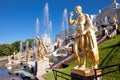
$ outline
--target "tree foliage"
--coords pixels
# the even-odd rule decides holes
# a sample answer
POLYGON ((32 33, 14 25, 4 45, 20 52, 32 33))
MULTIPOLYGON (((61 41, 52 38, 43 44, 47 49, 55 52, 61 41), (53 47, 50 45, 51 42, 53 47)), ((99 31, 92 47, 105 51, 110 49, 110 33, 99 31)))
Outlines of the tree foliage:
MULTIPOLYGON (((20 51, 20 42, 22 41, 16 41, 10 44, 0 44, 0 56, 4 56, 11 55, 15 52, 16 53, 20 51)), ((23 52, 25 50, 26 42, 29 41, 29 46, 31 49, 34 39, 28 39, 24 41, 23 42, 23 52)))

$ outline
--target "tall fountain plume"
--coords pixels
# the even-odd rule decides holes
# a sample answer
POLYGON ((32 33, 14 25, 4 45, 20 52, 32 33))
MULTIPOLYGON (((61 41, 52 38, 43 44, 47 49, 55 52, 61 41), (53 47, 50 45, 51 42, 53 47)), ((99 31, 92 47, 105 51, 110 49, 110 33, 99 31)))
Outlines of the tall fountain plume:
POLYGON ((49 26, 50 38, 52 37, 52 21, 50 19, 49 26))
POLYGON ((40 35, 39 34, 39 19, 37 17, 36 22, 36 36, 40 35))
POLYGON ((65 7, 63 15, 63 20, 65 23, 66 28, 68 29, 68 18, 67 13, 67 9, 65 7))
POLYGON ((48 32, 48 28, 47 27, 49 26, 49 12, 48 3, 45 4, 44 13, 44 23, 45 31, 47 29, 47 34, 48 32))
POLYGON ((29 41, 27 41, 26 44, 26 52, 29 48, 29 41))
POLYGON ((65 34, 63 31, 64 36, 63 41, 66 35, 67 37, 69 35, 68 26, 68 20, 67 9, 65 7, 63 14, 62 26, 62 30, 64 31, 66 28, 66 32, 65 34))
POLYGON ((66 29, 67 29, 67 31, 66 35, 68 36, 69 35, 68 26, 68 18, 67 13, 67 9, 65 8, 64 10, 63 17, 66 29))
POLYGON ((52 34, 51 30, 52 32, 52 22, 49 18, 49 10, 48 3, 45 4, 44 13, 44 25, 45 31, 51 38, 51 32, 52 34), (47 31, 46 32, 46 30, 47 30, 47 31))
POLYGON ((20 43, 20 55, 22 55, 23 45, 21 40, 20 43))
POLYGON ((65 26, 64 21, 62 21, 62 33, 61 38, 64 42, 65 38, 65 34, 64 29, 65 31, 65 27, 64 24, 65 26))

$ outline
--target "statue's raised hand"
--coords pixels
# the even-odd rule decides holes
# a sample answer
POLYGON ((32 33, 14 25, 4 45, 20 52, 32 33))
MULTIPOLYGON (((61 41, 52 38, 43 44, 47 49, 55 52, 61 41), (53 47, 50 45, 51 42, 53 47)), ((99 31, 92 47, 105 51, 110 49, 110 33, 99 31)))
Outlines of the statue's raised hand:
POLYGON ((71 11, 70 14, 71 18, 74 14, 73 11, 71 11))

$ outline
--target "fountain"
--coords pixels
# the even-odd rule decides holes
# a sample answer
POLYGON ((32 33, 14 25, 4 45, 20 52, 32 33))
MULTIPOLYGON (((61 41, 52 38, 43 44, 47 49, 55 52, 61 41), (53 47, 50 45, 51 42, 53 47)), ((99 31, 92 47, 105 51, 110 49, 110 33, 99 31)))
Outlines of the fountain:
POLYGON ((35 39, 32 43, 32 51, 33 55, 31 56, 33 56, 33 60, 34 60, 38 59, 35 57, 37 56, 36 53, 36 42, 35 39))
POLYGON ((26 44, 26 52, 29 48, 29 41, 27 41, 26 44))
POLYGON ((62 40, 64 41, 67 35, 68 36, 69 35, 68 26, 68 18, 67 13, 67 9, 65 7, 63 14, 62 27, 63 35, 61 37, 62 40), (66 29, 66 32, 63 31, 66 29), (66 28, 65 29, 65 27, 66 27, 66 28))
POLYGON ((48 52, 46 45, 43 41, 38 35, 37 37, 38 41, 38 45, 37 54, 38 58, 36 62, 35 60, 36 71, 36 75, 37 77, 44 74, 46 72, 46 68, 49 67, 49 59, 45 57, 45 54, 49 53, 48 52), (40 66, 42 67, 39 67, 40 66))
MULTIPOLYGON (((7 55, 7 62, 5 59, 5 65, 4 66, 0 66, 0 80, 21 80, 20 76, 12 75, 11 72, 12 72, 14 67, 17 66, 18 68, 19 64, 18 66, 19 62, 19 61, 14 59, 13 61, 11 57, 13 57, 9 55, 8 57, 7 55)), ((20 43, 20 47, 19 51, 20 49, 19 54, 19 59, 22 54, 22 40, 20 43)))
POLYGON ((29 41, 27 41, 26 44, 26 58, 28 63, 30 60, 30 55, 31 57, 29 45, 29 41))
POLYGON ((67 13, 67 9, 65 7, 63 15, 63 20, 65 24, 64 26, 65 26, 67 30, 66 35, 67 37, 69 35, 68 26, 68 18, 67 13))
MULTIPOLYGON (((30 68, 31 67, 32 68, 36 68, 36 76, 40 76, 45 73, 46 73, 46 68, 50 67, 49 66, 49 60, 47 58, 43 60, 39 61, 38 62, 36 57, 35 59, 31 60, 28 59, 25 65, 26 66, 30 68)), ((49 19, 48 4, 49 3, 46 3, 44 11, 44 26, 46 30, 47 28, 47 34, 46 32, 42 38, 44 43, 48 43, 47 44, 49 47, 52 43, 50 36, 51 38, 52 35, 52 21, 50 20, 49 19)), ((35 55, 35 57, 38 49, 38 43, 37 39, 35 39, 32 44, 33 52, 35 55)), ((29 41, 26 42, 25 52, 27 53, 27 57, 30 58, 30 56, 29 56, 31 52, 31 49, 29 49, 29 41)), ((22 55, 23 56, 23 43, 21 40, 19 44, 20 45, 19 50, 19 58, 21 58, 22 55)), ((36 22, 36 36, 39 36, 39 20, 37 17, 36 22)), ((22 63, 25 59, 24 58, 25 57, 22 57, 22 59, 18 60, 15 60, 22 63)), ((19 70, 16 70, 20 73, 22 72, 20 71, 26 68, 20 68, 20 69, 16 68, 19 70)), ((17 64, 17 67, 21 66, 17 64)), ((12 72, 15 73, 16 73, 16 71, 12 72)), ((1 76, 0 75, 0 80, 1 80, 1 76)), ((51 48, 50 50, 52 50, 51 48)), ((9 57, 8 58, 9 60, 9 57)), ((10 64, 10 61, 9 62, 10 64)))
MULTIPOLYGON (((38 45, 38 41, 35 37, 35 40, 33 42, 33 51, 34 59, 37 59, 37 53, 38 45)), ((39 29, 40 23, 38 18, 36 18, 36 36, 39 36, 39 31, 40 27, 39 29)))
POLYGON ((43 24, 45 28, 45 32, 51 37, 52 33, 52 22, 49 18, 49 10, 48 3, 45 4, 44 13, 44 20, 43 24), (46 32, 46 30, 47 30, 47 31, 46 32))
POLYGON ((49 12, 48 3, 45 4, 44 13, 44 22, 43 20, 44 24, 43 24, 46 31, 47 28, 47 33, 48 33, 49 21, 49 12))
POLYGON ((61 37, 61 38, 64 42, 65 38, 65 34, 64 29, 65 31, 64 26, 65 28, 64 24, 64 20, 62 23, 62 32, 63 30, 61 37))
POLYGON ((53 47, 52 42, 49 35, 46 33, 42 36, 43 43, 44 42, 47 46, 49 47, 47 47, 49 52, 52 52, 53 51, 53 47))
POLYGON ((23 49, 23 45, 21 40, 20 42, 20 46, 19 57, 21 57, 23 53, 22 51, 23 49))
POLYGON ((49 52, 52 52, 54 47, 52 44, 53 44, 51 40, 52 34, 52 22, 49 18, 49 10, 48 3, 45 4, 44 13, 44 24, 45 30, 48 30, 46 31, 45 32, 42 36, 42 39, 43 41, 48 47, 49 52))
POLYGON ((50 38, 52 38, 52 23, 51 19, 49 24, 50 32, 50 38))
MULTIPOLYGON (((41 52, 43 53, 45 52, 42 52, 42 48, 41 50, 40 48, 41 47, 40 43, 38 47, 38 41, 45 43, 48 47, 50 46, 52 42, 50 36, 51 38, 52 32, 52 22, 53 21, 49 20, 49 12, 48 3, 46 3, 44 9, 44 19, 43 24, 45 32, 42 36, 43 37, 39 40, 36 40, 37 47, 36 45, 35 49, 36 47, 36 52, 39 51, 37 52, 41 52), (38 50, 40 49, 40 51, 38 50)), ((44 74, 45 72, 46 74, 46 68, 49 67, 49 59, 47 58, 43 58, 41 59, 40 59, 35 62, 36 70, 36 76, 40 76, 44 74), (42 67, 39 67, 40 66, 42 67)), ((39 28, 38 29, 39 25, 39 21, 37 18, 36 25, 36 33, 37 31, 36 36, 40 36, 37 34, 40 32, 37 32, 39 28)), ((38 59, 40 56, 39 54, 39 56, 38 59)))
POLYGON ((36 22, 36 36, 40 35, 39 34, 39 19, 37 17, 36 22))

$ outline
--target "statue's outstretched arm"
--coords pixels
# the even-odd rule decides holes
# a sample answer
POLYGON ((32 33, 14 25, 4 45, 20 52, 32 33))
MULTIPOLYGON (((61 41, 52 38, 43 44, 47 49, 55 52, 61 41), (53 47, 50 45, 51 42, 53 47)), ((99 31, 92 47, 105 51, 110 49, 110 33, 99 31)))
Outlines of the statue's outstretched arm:
POLYGON ((75 21, 76 20, 72 19, 73 13, 71 10, 70 15, 69 22, 67 23, 72 24, 76 23, 75 22, 75 21))

